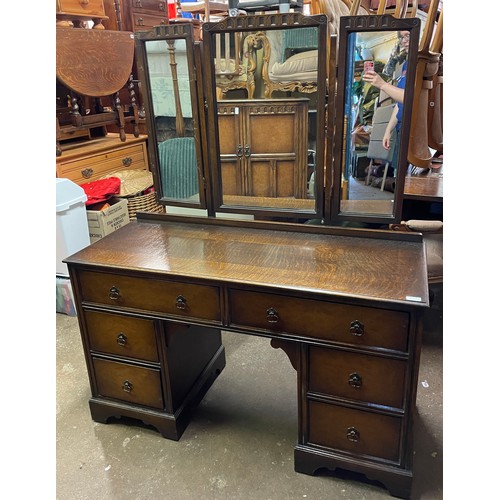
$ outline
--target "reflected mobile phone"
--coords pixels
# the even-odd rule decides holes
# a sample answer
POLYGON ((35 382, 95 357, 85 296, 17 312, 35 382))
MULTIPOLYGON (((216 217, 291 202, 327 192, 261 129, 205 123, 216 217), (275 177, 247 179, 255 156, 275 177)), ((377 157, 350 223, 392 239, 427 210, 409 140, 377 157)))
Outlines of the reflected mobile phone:
POLYGON ((375 70, 374 69, 374 62, 372 61, 365 61, 364 64, 364 72, 371 71, 375 70))

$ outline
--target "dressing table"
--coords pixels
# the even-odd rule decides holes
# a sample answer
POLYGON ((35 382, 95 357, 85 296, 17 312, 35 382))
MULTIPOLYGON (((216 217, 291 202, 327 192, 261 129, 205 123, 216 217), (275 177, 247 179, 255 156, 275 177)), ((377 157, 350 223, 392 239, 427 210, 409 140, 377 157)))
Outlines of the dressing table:
MULTIPOLYGON (((171 199, 163 195, 157 146, 148 144, 158 200, 167 206, 167 214, 138 213, 136 220, 66 259, 73 288, 91 389, 90 410, 93 420, 104 423, 112 417, 132 417, 155 427, 166 439, 179 440, 198 404, 218 376, 224 376, 225 355, 220 332, 268 337, 273 348, 283 349, 297 373, 297 443, 295 450, 295 471, 312 475, 323 469, 348 469, 382 482, 393 495, 409 498, 412 480, 412 424, 415 411, 423 312, 429 305, 425 252, 421 234, 338 227, 333 224, 332 208, 324 209, 321 147, 317 148, 315 171, 317 175, 312 198, 294 205, 292 197, 226 195, 221 169, 215 77, 207 69, 202 87, 196 73, 214 59, 212 36, 253 29, 253 22, 266 29, 316 28, 319 47, 326 47, 326 17, 295 14, 254 16, 204 24, 203 53, 196 48, 189 25, 159 26, 153 32, 138 35, 139 65, 148 109, 152 110, 155 97, 149 87, 148 43, 165 40, 165 55, 174 44, 176 57, 187 57, 188 81, 182 83, 191 95, 190 123, 198 162, 199 195, 185 199, 171 199), (206 209, 207 217, 168 215, 169 205, 206 209), (303 219, 309 223, 272 222, 272 216, 303 219), (267 220, 243 220, 242 214, 267 215, 267 220), (327 223, 313 223, 317 215, 327 223)), ((322 105, 317 107, 317 144, 324 145, 324 114, 322 105)), ((148 114, 149 137, 156 137, 158 117, 148 114)), ((324 67, 318 62, 318 100, 323 92, 324 67)))

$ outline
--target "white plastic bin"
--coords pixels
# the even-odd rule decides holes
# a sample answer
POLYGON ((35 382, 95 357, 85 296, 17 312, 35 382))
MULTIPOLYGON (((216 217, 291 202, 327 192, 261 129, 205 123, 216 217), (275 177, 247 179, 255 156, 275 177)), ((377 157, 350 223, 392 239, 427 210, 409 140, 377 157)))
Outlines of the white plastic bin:
POLYGON ((85 204, 87 197, 83 188, 68 179, 56 177, 56 275, 65 276, 69 276, 66 264, 62 262, 65 258, 90 245, 90 239, 85 204))

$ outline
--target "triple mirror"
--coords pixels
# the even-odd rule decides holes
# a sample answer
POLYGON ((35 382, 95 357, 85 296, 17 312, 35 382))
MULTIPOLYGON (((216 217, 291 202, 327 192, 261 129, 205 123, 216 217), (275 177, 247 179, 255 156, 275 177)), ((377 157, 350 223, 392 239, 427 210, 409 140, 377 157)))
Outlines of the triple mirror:
POLYGON ((195 42, 192 24, 178 23, 135 34, 138 66, 142 95, 146 109, 150 164, 159 203, 204 209, 209 216, 227 213, 336 224, 351 220, 380 223, 396 221, 401 213, 414 83, 420 23, 418 19, 398 19, 391 16, 350 16, 341 18, 337 49, 329 51, 326 15, 306 16, 298 13, 229 17, 202 25, 202 42, 195 42), (400 81, 406 81, 399 103, 387 85, 400 86, 400 81), (364 76, 372 69, 379 75, 379 86, 373 79, 369 82, 364 76), (333 129, 325 138, 327 104, 333 129), (386 137, 388 125, 396 120, 398 126, 386 137), (334 64, 328 61, 328 53, 338 56, 334 64), (327 75, 327 65, 338 74, 327 75))

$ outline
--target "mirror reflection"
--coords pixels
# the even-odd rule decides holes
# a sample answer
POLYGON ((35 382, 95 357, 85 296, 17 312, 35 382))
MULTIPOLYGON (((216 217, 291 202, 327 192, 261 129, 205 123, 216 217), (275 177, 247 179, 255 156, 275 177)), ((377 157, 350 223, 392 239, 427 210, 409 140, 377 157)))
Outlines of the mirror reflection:
POLYGON ((324 100, 325 74, 322 66, 326 66, 325 52, 320 46, 320 29, 311 16, 310 26, 248 31, 212 32, 211 45, 212 68, 216 91, 216 107, 218 134, 219 199, 222 206, 303 212, 310 216, 317 213, 317 193, 323 189, 323 172, 317 172, 318 151, 317 122, 324 117, 322 108, 318 117, 318 102, 324 100))
POLYGON ((195 136, 195 124, 193 113, 189 65, 187 52, 186 39, 149 40, 145 42, 145 48, 151 96, 151 105, 154 117, 158 155, 159 178, 162 198, 172 199, 195 203, 200 202, 198 166, 195 136))
POLYGON ((410 31, 373 31, 352 33, 348 34, 347 55, 345 109, 346 129, 346 147, 340 207, 340 212, 385 215, 394 215, 394 197, 399 157, 400 135, 410 35, 410 31))

